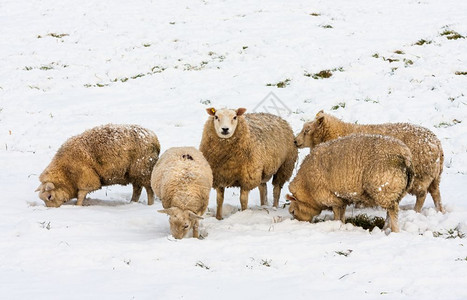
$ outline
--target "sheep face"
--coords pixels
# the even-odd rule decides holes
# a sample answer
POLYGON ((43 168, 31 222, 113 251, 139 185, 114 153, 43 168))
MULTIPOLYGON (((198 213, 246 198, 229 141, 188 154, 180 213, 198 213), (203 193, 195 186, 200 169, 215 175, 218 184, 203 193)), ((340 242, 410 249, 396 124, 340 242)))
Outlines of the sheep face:
POLYGON ((170 228, 172 236, 176 239, 181 239, 186 236, 186 235, 193 226, 197 226, 197 221, 203 218, 188 210, 183 210, 177 207, 173 207, 168 209, 160 210, 157 212, 168 214, 169 216, 169 220, 170 228))
POLYGON ((238 117, 244 114, 246 110, 245 108, 240 108, 236 110, 230 109, 225 109, 217 110, 214 108, 208 108, 207 111, 209 115, 213 116, 214 128, 219 138, 227 139, 231 137, 235 132, 238 122, 238 117))
POLYGON ((296 136, 294 143, 299 148, 303 148, 307 147, 312 148, 321 143, 325 141, 324 138, 324 116, 321 111, 316 116, 315 120, 305 123, 303 127, 301 132, 296 136))
POLYGON ((56 188, 54 184, 51 182, 45 182, 47 183, 42 183, 36 190, 36 192, 39 192, 39 198, 44 201, 46 206, 49 207, 59 207, 68 200, 68 193, 64 190, 60 188, 56 188))
POLYGON ((291 201, 289 208, 289 212, 293 217, 293 218, 298 220, 301 221, 306 221, 311 222, 314 216, 320 215, 321 211, 320 209, 316 209, 312 207, 308 204, 304 202, 298 200, 295 197, 288 194, 286 198, 291 201))

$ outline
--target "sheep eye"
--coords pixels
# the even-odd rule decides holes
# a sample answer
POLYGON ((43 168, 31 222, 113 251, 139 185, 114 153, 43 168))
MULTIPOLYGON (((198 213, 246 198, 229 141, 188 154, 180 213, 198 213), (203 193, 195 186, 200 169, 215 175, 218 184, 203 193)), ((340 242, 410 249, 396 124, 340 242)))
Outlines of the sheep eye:
POLYGON ((52 197, 52 195, 48 195, 47 199, 50 201, 52 197))
POLYGON ((189 225, 184 225, 184 229, 188 229, 189 225))
POLYGON ((215 116, 215 119, 218 120, 219 119, 218 116, 215 116))
POLYGON ((235 116, 234 115, 233 120, 236 120, 237 118, 237 116, 235 116))

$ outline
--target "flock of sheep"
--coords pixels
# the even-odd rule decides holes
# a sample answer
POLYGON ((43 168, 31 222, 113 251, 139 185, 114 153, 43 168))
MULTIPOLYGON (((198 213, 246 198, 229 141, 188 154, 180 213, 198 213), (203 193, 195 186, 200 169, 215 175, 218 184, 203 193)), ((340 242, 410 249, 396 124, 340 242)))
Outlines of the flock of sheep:
POLYGON ((289 185, 287 199, 291 201, 289 211, 293 217, 301 221, 310 221, 325 209, 332 209, 335 220, 345 221, 346 205, 379 206, 387 210, 386 226, 393 232, 399 232, 398 221, 399 201, 408 193, 416 196, 415 211, 420 212, 429 191, 437 210, 443 212, 439 187, 444 157, 439 139, 429 129, 406 123, 392 123, 376 125, 358 125, 344 122, 320 111, 313 121, 305 123, 301 132, 295 137, 289 124, 280 117, 265 113, 245 113, 246 109, 222 109, 208 108, 209 117, 205 124, 199 150, 193 147, 176 147, 168 149, 159 157, 160 145, 156 135, 151 131, 136 125, 106 125, 93 128, 69 139, 62 145, 39 178, 41 183, 36 191, 48 207, 58 207, 70 199, 77 198, 77 205, 82 205, 87 194, 107 185, 132 183, 133 188, 132 201, 138 201, 143 187, 147 193, 149 206, 154 203, 154 193, 161 201, 164 209, 158 212, 169 214, 170 231, 176 239, 181 239, 192 229, 194 237, 199 237, 199 222, 208 207, 210 190, 214 188, 217 194, 217 207, 216 218, 221 221, 225 187, 240 187, 241 210, 247 209, 249 192, 258 186, 262 206, 267 204, 267 182, 272 178, 274 207, 278 206, 281 190, 285 182, 290 179, 298 156, 298 148, 310 147, 310 154, 304 159, 296 176, 289 185))

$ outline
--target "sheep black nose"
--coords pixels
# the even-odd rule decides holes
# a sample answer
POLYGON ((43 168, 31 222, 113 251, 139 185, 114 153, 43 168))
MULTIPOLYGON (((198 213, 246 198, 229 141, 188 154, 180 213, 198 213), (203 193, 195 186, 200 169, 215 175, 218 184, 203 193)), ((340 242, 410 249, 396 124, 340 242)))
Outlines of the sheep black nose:
POLYGON ((294 144, 297 145, 298 144, 296 139, 295 141, 294 139, 294 144))
POLYGON ((229 130, 229 128, 222 128, 222 132, 223 134, 227 134, 229 130))

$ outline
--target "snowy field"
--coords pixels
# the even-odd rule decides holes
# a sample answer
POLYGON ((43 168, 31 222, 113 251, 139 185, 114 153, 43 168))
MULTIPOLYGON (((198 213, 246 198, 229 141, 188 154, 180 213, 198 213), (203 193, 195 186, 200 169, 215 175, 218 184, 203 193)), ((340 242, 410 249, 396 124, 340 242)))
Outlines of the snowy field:
MULTIPOLYGON (((1 0, 0 5, 0 215, 0 298, 8 299, 219 299, 467 299, 467 40, 467 0, 384 0, 198 1, 105 0, 101 1, 1 0), (362 123, 409 122, 425 126, 437 134, 444 147, 445 161, 440 190, 447 214, 437 213, 429 195, 420 214, 413 212, 415 196, 405 196, 399 218, 401 233, 388 235, 379 229, 370 231, 331 220, 313 224, 291 220, 287 209, 282 208, 288 187, 284 186, 279 209, 260 207, 257 189, 250 194, 249 210, 239 212, 239 189, 227 189, 223 221, 211 216, 216 207, 214 190, 202 226, 203 240, 188 238, 176 241, 170 236, 168 217, 155 211, 162 207, 159 201, 148 207, 144 191, 140 203, 130 203, 132 186, 109 186, 91 194, 82 208, 74 206, 76 199, 59 208, 46 208, 37 195, 38 177, 65 139, 97 125, 109 123, 139 124, 157 133, 163 150, 174 146, 199 145, 207 107, 246 107, 250 113, 272 91, 292 113, 281 112, 296 132, 321 109, 346 121, 362 123), (316 74, 328 69, 332 76, 325 79, 316 74)), ((362 213, 385 217, 383 209, 347 209, 347 217, 362 213)), ((256 111, 272 105, 270 97, 256 111)), ((300 162, 309 151, 300 149, 300 162)), ((272 200, 272 189, 269 185, 269 204, 272 200)))

